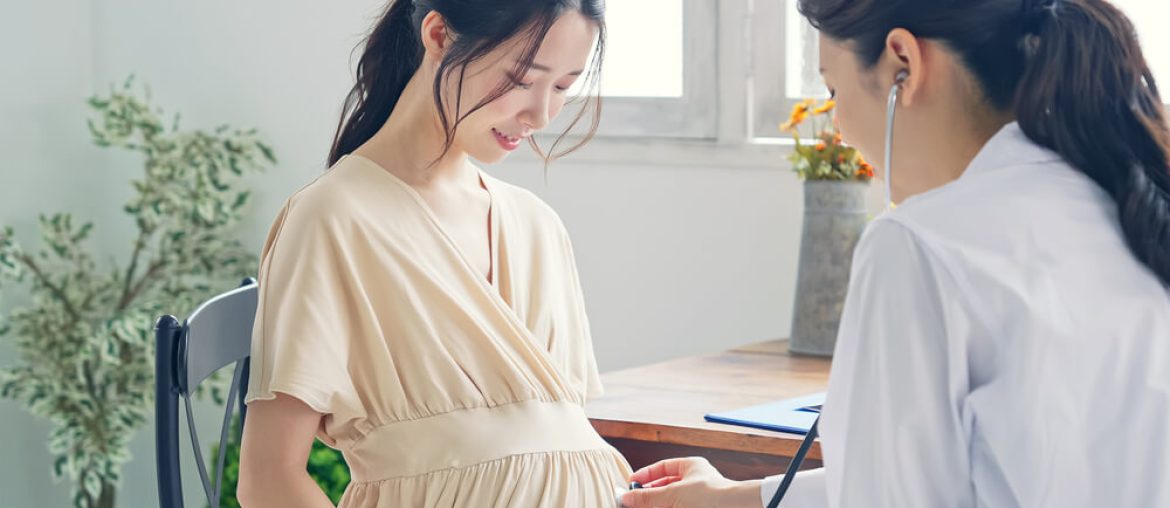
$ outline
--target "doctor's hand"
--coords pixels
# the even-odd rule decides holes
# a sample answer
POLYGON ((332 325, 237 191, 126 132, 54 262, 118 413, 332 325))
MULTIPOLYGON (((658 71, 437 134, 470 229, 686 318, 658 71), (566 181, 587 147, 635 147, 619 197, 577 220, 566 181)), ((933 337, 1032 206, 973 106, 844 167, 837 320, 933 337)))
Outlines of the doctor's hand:
POLYGON ((721 475, 706 459, 695 457, 665 460, 639 470, 631 477, 631 481, 642 484, 643 488, 625 493, 621 498, 623 505, 629 508, 706 508, 714 506, 733 508, 761 508, 760 480, 742 482, 732 481, 721 475))

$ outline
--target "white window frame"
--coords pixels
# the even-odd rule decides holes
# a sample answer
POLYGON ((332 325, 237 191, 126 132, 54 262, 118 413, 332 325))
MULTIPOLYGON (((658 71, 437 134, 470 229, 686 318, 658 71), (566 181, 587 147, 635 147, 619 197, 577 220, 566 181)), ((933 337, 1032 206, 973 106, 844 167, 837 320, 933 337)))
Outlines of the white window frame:
POLYGON ((752 87, 754 94, 749 105, 753 115, 751 122, 753 138, 762 143, 770 139, 788 138, 778 130, 779 124, 788 118, 794 105, 805 98, 828 98, 819 78, 819 53, 817 33, 796 10, 796 0, 755 0, 753 7, 752 46, 756 48, 781 48, 780 51, 752 51, 752 87), (788 85, 790 80, 799 80, 802 91, 799 97, 788 95, 788 85), (790 76, 792 58, 799 58, 802 64, 797 76, 790 76))
MULTIPOLYGON (((791 151, 791 141, 778 137, 779 133, 761 132, 757 124, 775 129, 782 117, 755 113, 757 93, 765 100, 783 101, 776 107, 786 117, 793 101, 784 97, 785 47, 785 17, 780 17, 779 23, 766 21, 775 8, 787 8, 788 0, 684 0, 684 98, 678 99, 605 97, 601 122, 596 138, 567 158, 566 162, 585 164, 642 164, 673 167, 718 167, 751 169, 789 166, 784 157, 791 151)), ((537 138, 546 149, 567 124, 569 109, 537 138)), ((569 135, 560 148, 574 145, 581 137, 569 135)), ((536 155, 517 153, 520 161, 537 161, 536 155)))

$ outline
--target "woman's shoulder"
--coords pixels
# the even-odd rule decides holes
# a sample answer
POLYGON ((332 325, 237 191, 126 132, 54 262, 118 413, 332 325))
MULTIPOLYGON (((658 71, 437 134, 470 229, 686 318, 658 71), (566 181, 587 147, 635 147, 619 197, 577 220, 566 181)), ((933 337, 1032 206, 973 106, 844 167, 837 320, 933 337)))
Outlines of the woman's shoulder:
POLYGON ((285 203, 285 212, 292 218, 313 222, 352 221, 371 214, 371 208, 385 208, 401 201, 401 190, 385 183, 386 175, 379 175, 363 164, 363 160, 352 157, 343 157, 322 173, 293 193, 285 203))
POLYGON ((288 196, 276 214, 270 229, 266 245, 271 246, 279 237, 284 244, 308 244, 325 241, 339 242, 352 232, 358 231, 365 217, 386 216, 375 208, 389 206, 391 200, 385 191, 371 189, 369 176, 361 174, 362 168, 355 167, 355 162, 344 158, 288 196))
POLYGON ((952 183, 911 199, 896 209, 886 214, 885 218, 906 228, 925 241, 937 246, 954 245, 959 254, 976 247, 981 252, 1017 250, 1026 246, 1039 247, 1064 240, 1061 231, 1078 231, 1088 235, 1115 235, 1118 231, 1115 207, 1110 197, 1090 179, 1060 159, 1038 163, 1007 166, 970 176, 966 175, 952 183))

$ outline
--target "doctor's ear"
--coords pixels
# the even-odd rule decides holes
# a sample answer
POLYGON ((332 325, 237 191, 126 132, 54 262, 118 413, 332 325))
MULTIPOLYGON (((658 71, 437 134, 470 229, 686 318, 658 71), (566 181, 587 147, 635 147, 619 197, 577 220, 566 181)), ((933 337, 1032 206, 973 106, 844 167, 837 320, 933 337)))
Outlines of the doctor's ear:
POLYGON ((912 105, 922 85, 923 77, 926 72, 923 56, 924 48, 919 39, 906 29, 898 28, 891 31, 887 37, 885 51, 879 64, 879 80, 883 74, 890 77, 879 81, 887 86, 886 91, 890 87, 897 86, 901 88, 900 97, 901 105, 907 107, 912 105))

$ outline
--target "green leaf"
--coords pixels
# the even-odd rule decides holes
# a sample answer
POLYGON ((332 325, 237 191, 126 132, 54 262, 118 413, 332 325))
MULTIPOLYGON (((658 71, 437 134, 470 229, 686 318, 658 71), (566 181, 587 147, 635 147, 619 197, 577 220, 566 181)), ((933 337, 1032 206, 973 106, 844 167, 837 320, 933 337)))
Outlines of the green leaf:
POLYGON ((87 471, 82 477, 82 486, 84 490, 92 499, 96 499, 100 497, 102 488, 102 482, 100 477, 96 473, 87 471))
POLYGON ((245 191, 239 193, 236 198, 234 203, 232 205, 232 210, 238 210, 242 208, 246 205, 248 201, 250 196, 250 192, 245 191))
POLYGON ((93 227, 93 223, 87 222, 73 235, 71 239, 74 243, 78 243, 86 239, 93 227))
POLYGON ((267 145, 257 141, 256 146, 261 152, 266 160, 273 164, 277 162, 274 154, 272 149, 267 145))
POLYGON ((12 398, 16 391, 19 383, 15 380, 10 380, 12 381, 7 381, 0 385, 0 397, 5 398, 12 398))
POLYGON ((68 462, 68 457, 64 455, 56 457, 53 463, 53 474, 55 478, 59 478, 65 476, 65 468, 68 462))

